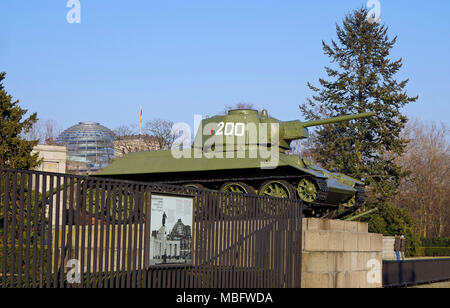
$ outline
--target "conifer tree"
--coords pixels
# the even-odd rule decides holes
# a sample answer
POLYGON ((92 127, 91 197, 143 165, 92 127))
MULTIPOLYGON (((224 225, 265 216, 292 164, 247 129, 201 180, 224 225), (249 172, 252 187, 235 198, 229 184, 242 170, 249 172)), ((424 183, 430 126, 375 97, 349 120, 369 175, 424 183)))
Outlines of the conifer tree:
POLYGON ((317 162, 327 169, 365 180, 367 197, 366 204, 370 207, 387 205, 395 194, 400 181, 404 174, 394 159, 404 152, 407 141, 401 138, 400 134, 408 119, 401 112, 401 108, 410 103, 416 101, 419 97, 409 97, 405 89, 409 80, 398 81, 394 78, 402 66, 402 59, 391 60, 389 55, 398 38, 389 39, 388 34, 388 26, 369 21, 367 17, 368 12, 364 7, 351 13, 344 18, 342 25, 336 25, 337 41, 332 40, 330 45, 322 41, 324 54, 330 58, 332 65, 324 68, 330 80, 320 79, 317 87, 308 82, 308 86, 315 94, 299 107, 306 120, 314 120, 319 118, 374 111, 376 116, 365 119, 319 127, 314 135, 313 146, 317 162))
POLYGON ((8 94, 4 88, 3 83, 6 74, 0 72, 0 168, 32 169, 38 166, 40 162, 37 153, 32 154, 33 147, 37 145, 37 140, 31 141, 25 140, 22 136, 29 131, 37 120, 36 113, 31 114, 28 118, 23 119, 28 110, 19 107, 19 101, 13 101, 12 96, 8 94))

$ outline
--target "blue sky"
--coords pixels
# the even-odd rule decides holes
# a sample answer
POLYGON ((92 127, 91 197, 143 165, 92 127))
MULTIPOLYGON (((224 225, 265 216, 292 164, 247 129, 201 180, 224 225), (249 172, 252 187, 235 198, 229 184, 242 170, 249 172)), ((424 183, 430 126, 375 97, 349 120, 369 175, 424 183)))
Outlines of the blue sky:
MULTIPOLYGON (((96 121, 113 129, 123 124, 139 124, 139 106, 143 105, 144 121, 157 118, 192 124, 194 114, 213 115, 222 111, 225 105, 247 102, 268 110, 271 115, 282 120, 302 118, 298 108, 311 94, 305 84, 310 81, 316 84, 319 77, 324 77, 324 66, 329 64, 327 57, 322 54, 321 40, 328 42, 336 37, 335 24, 340 23, 346 14, 366 4, 366 1, 235 0, 222 1, 178 0, 157 1, 145 0, 118 1, 108 0, 81 0, 81 24, 69 24, 66 20, 66 0, 1 0, 0 5, 0 71, 7 71, 6 88, 27 109, 37 112, 42 120, 55 119, 63 129, 82 121, 96 121)), ((409 78, 408 93, 412 96, 419 95, 419 101, 404 109, 406 115, 428 121, 440 121, 450 124, 450 101, 448 93, 450 85, 450 1, 381 0, 381 21, 390 27, 389 35, 398 35, 398 42, 391 54, 394 59, 402 57, 404 65, 397 79, 409 78)))

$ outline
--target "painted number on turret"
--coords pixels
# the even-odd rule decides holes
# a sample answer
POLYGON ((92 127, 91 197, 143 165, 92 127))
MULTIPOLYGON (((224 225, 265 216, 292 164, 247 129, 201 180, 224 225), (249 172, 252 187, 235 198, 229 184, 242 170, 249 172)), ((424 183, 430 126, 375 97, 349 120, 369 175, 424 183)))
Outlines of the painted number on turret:
POLYGON ((218 125, 218 129, 216 133, 216 135, 235 136, 244 136, 245 132, 245 125, 244 123, 224 122, 219 122, 218 125))

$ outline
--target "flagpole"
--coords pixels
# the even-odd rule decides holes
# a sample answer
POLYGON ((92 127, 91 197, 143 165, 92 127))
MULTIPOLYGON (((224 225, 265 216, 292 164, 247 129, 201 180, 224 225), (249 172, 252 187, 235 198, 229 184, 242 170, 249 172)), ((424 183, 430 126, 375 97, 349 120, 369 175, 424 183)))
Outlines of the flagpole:
POLYGON ((142 115, 143 117, 142 110, 142 106, 140 106, 140 127, 139 134, 142 135, 142 115))

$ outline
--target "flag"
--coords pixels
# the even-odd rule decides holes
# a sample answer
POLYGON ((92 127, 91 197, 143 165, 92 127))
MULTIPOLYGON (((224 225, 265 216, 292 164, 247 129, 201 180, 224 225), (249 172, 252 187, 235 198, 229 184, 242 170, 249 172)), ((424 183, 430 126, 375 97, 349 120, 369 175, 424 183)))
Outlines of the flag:
POLYGON ((140 132, 142 135, 142 116, 143 118, 142 105, 140 108, 140 132))

